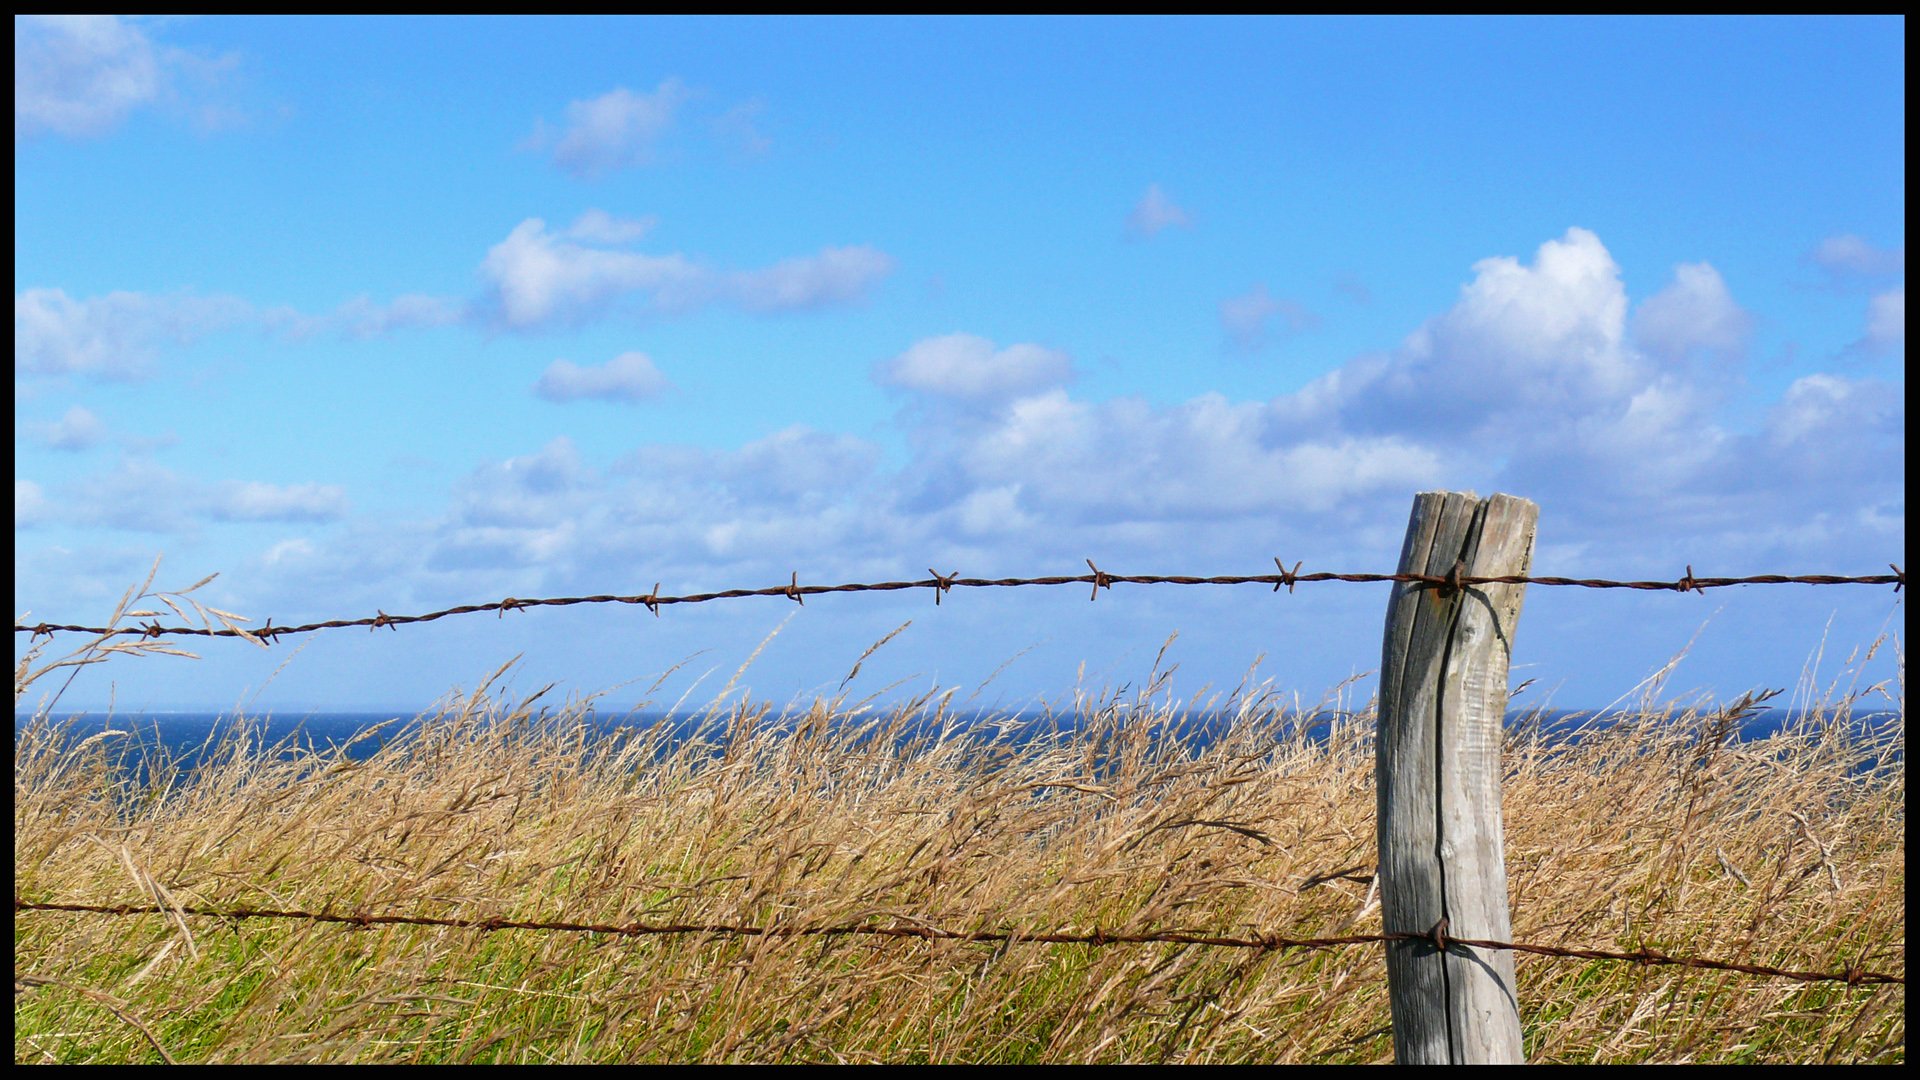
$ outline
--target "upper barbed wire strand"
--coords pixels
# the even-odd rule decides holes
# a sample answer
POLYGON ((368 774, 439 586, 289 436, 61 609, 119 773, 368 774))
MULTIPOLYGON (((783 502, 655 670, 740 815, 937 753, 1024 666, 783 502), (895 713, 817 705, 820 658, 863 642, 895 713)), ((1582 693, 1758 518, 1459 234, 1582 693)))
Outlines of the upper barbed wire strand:
POLYGON ((800 602, 805 595, 933 589, 936 602, 951 589, 1092 584, 1092 600, 1114 584, 1160 585, 1271 585, 1276 593, 1283 586, 1291 593, 1297 584, 1334 581, 1349 583, 1418 583, 1447 588, 1505 584, 1704 593, 1707 589, 1747 585, 1893 585, 1896 593, 1905 586, 1904 570, 1890 562, 1891 574, 1847 576, 1810 574, 1794 575, 1768 574, 1739 577, 1700 577, 1688 566, 1685 576, 1671 581, 1630 580, 1510 575, 1491 576, 1321 572, 1299 573, 1299 562, 1289 571, 1277 557, 1278 574, 1201 576, 1116 574, 1103 571, 1087 560, 1093 574, 1020 578, 963 578, 953 574, 918 580, 800 586, 795 571, 787 584, 755 589, 739 588, 680 596, 660 596, 657 583, 651 593, 526 599, 510 597, 495 602, 461 605, 420 615, 390 615, 381 610, 371 617, 329 620, 299 625, 274 626, 271 617, 258 629, 164 626, 156 622, 138 626, 100 627, 56 623, 16 624, 16 632, 39 636, 65 632, 104 636, 192 636, 250 638, 267 644, 280 637, 348 627, 390 628, 480 612, 504 612, 542 606, 620 603, 645 606, 657 616, 661 607, 758 596, 777 596, 800 602))

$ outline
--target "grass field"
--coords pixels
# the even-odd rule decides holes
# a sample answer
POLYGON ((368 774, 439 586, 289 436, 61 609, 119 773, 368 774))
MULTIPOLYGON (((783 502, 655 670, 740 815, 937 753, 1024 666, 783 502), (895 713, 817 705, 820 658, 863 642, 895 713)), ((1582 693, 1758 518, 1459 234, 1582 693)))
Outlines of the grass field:
MULTIPOLYGON (((592 737, 578 710, 548 711, 479 691, 457 699, 363 761, 231 737, 189 775, 160 764, 134 779, 125 736, 79 738, 46 721, 18 733, 15 752, 15 895, 28 901, 298 910, 539 921, 806 927, 861 925, 995 931, 1280 933, 1294 938, 1375 932, 1372 718, 1310 738, 1273 698, 1239 693, 1204 705, 1234 718, 1230 731, 1201 743, 1169 734, 1185 713, 1157 685, 1129 698, 1083 701, 1069 730, 944 729, 941 697, 874 712, 840 700, 784 715, 741 701, 709 709, 701 738, 672 738, 661 728, 592 737)), ((1081 1062, 1377 1062, 1393 1058, 1381 945, 1275 950, 1168 944, 1066 944, 696 933, 634 938, 585 933, 28 911, 15 914, 15 1062, 1081 1062)), ((1882 687, 1871 707, 1895 711, 1895 728, 1872 741, 1839 717, 1745 743, 1726 714, 1671 709, 1569 742, 1519 727, 1505 746, 1507 854, 1516 941, 1730 959, 1786 968, 1904 970, 1904 691, 1882 687)), ((1517 979, 1529 1061, 1903 1062, 1904 985, 1861 986, 1519 954, 1517 979)))

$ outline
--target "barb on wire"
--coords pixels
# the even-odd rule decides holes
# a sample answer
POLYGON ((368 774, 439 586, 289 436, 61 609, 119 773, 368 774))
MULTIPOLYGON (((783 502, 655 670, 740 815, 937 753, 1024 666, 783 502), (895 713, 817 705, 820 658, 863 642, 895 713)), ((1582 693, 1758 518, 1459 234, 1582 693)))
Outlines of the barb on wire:
POLYGON ((1093 586, 1089 601, 1096 600, 1100 589, 1105 588, 1110 590, 1113 577, 1100 570, 1093 562, 1090 557, 1085 560, 1093 573, 1092 578, 1093 586))
POLYGON ((1278 579, 1274 582, 1272 591, 1278 592, 1284 583, 1289 594, 1293 593, 1298 580, 1298 572, 1303 562, 1297 560, 1291 571, 1287 569, 1283 561, 1277 556, 1273 559, 1280 572, 1278 579))
POLYGON ((1443 951, 1456 946, 1521 952, 1552 957, 1630 962, 1647 966, 1670 966, 1727 971, 1806 982, 1838 982, 1853 986, 1905 983, 1904 975, 1867 970, 1856 964, 1838 971, 1801 971, 1748 963, 1671 955, 1647 947, 1627 953, 1593 949, 1450 937, 1445 918, 1425 933, 1384 933, 1296 938, 1262 930, 1241 936, 1174 930, 1124 934, 1098 928, 1088 931, 949 930, 903 919, 889 925, 862 923, 836 925, 628 924, 439 917, 358 912, 345 913, 253 908, 160 907, 151 905, 100 905, 25 901, 16 895, 16 912, 57 911, 123 916, 161 914, 233 919, 294 919, 367 928, 394 925, 443 927, 491 932, 515 930, 604 934, 631 937, 689 934, 765 937, 867 936, 986 942, 1099 945, 1161 943, 1272 950, 1313 949, 1401 941, 1424 941, 1443 951))
POLYGON ((957 570, 943 576, 936 570, 929 568, 928 572, 934 576, 933 586, 935 590, 936 607, 940 605, 943 594, 951 590, 954 581, 958 574, 957 570))
POLYGON ((600 595, 535 599, 508 598, 490 603, 462 605, 418 615, 392 615, 378 609, 373 617, 328 620, 301 625, 272 626, 271 618, 261 630, 160 625, 157 621, 135 626, 106 627, 48 623, 16 624, 15 631, 35 637, 65 632, 107 637, 124 635, 232 637, 245 638, 264 644, 286 635, 349 627, 390 628, 483 611, 503 612, 543 606, 619 603, 642 605, 658 617, 662 606, 761 596, 784 597, 802 605, 806 595, 934 588, 937 606, 942 596, 955 588, 990 588, 1091 584, 1091 598, 1119 583, 1143 585, 1230 585, 1269 584, 1276 593, 1283 585, 1290 594, 1298 583, 1421 583, 1450 591, 1477 585, 1503 584, 1706 593, 1706 589, 1748 585, 1798 584, 1813 585, 1893 585, 1896 593, 1904 587, 1905 575, 1899 565, 1889 564, 1892 574, 1854 576, 1765 574, 1740 577, 1698 577, 1690 564, 1684 577, 1674 581, 1640 581, 1516 575, 1468 576, 1459 563, 1446 574, 1300 572, 1300 561, 1290 570, 1276 557, 1277 574, 1208 576, 1114 574, 1102 570, 1088 558, 1090 574, 1021 578, 965 578, 930 570, 931 580, 799 586, 795 570, 786 584, 756 589, 735 588, 717 592, 672 596, 659 596, 660 582, 646 595, 600 595))

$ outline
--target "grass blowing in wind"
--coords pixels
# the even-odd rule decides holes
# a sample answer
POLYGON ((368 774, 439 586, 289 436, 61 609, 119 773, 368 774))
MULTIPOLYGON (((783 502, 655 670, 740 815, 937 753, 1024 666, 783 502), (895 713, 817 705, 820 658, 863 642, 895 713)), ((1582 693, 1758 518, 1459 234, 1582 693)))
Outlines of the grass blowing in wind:
MULTIPOLYGON (((778 710, 740 688, 745 666, 703 710, 611 728, 585 701, 552 706, 502 689, 503 669, 413 720, 369 754, 289 740, 269 745, 245 722, 189 761, 129 730, 80 736, 47 701, 15 736, 15 877, 18 902, 147 908, 150 914, 36 910, 16 912, 16 1062, 1369 1062, 1392 1057, 1381 946, 1254 948, 1146 938, 1330 938, 1375 933, 1373 712, 1290 706, 1265 683, 1179 700, 1160 661, 1138 691, 1082 694, 1058 714, 962 716, 942 690, 887 707, 848 694, 881 639, 828 697, 778 710), (418 918, 423 924, 198 915, 258 910, 418 918), (681 927, 649 935, 502 928, 507 923, 681 927)), ((1658 707, 1571 734, 1536 716, 1508 727, 1504 749, 1507 862, 1516 942, 1735 960, 1791 970, 1904 970, 1904 683, 1842 690, 1836 681, 1816 710, 1760 740, 1738 740, 1742 709, 1658 707), (1871 732, 1853 721, 1869 707, 1891 718, 1871 732)), ((1515 964, 1529 1061, 1904 1061, 1904 984, 1858 985, 1519 953, 1515 964)), ((16 698, 75 663, 128 662, 97 640, 67 660, 16 668, 16 698)), ((141 617, 143 585, 114 619, 141 617)))

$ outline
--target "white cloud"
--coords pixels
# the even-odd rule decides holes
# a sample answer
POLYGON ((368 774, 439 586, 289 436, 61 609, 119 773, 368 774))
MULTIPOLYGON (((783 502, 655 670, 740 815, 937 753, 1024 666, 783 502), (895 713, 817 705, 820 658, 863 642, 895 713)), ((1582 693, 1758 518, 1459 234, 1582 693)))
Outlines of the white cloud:
POLYGON ((246 111, 212 97, 240 63, 237 55, 214 56, 155 43, 141 26, 130 19, 111 16, 36 15, 15 17, 15 142, 44 134, 76 138, 100 136, 114 129, 134 110, 157 106, 206 133, 238 127, 250 119, 246 111))
POLYGON ((75 300, 60 289, 32 288, 16 294, 16 369, 31 374, 82 374, 111 379, 133 379, 144 375, 161 345, 185 345, 205 335, 243 323, 252 317, 247 303, 229 296, 199 297, 182 294, 160 296, 120 291, 87 300, 75 300))
POLYGON ((882 384, 946 398, 980 402, 1002 401, 1058 386, 1073 378, 1072 364, 1066 354, 1032 344, 1017 344, 997 351, 990 340, 970 334, 958 333, 921 340, 898 356, 876 366, 875 379, 882 384))
POLYGON ((583 462, 573 441, 565 436, 557 436, 536 453, 513 458, 477 469, 455 489, 458 520, 465 525, 519 528, 547 526, 579 512, 582 497, 598 483, 583 462))
POLYGON ((1191 227, 1192 222, 1191 215, 1184 209, 1174 203, 1162 190, 1158 184, 1151 184, 1129 215, 1127 221, 1127 231, 1135 237, 1150 238, 1169 227, 1191 227))
POLYGON ((1618 267, 1593 232, 1573 227, 1559 240, 1542 243, 1530 268, 1509 257, 1489 258, 1474 265, 1475 280, 1463 288, 1459 303, 1410 337, 1407 348, 1416 365, 1435 373, 1444 366, 1452 376, 1469 375, 1510 382, 1526 392, 1540 388, 1551 398, 1588 393, 1604 399, 1618 398, 1636 384, 1638 371, 1622 342, 1627 302, 1618 267))
POLYGON ((253 481, 229 480, 210 483, 184 476, 142 458, 127 457, 111 469, 87 476, 59 490, 48 502, 46 517, 76 524, 140 532, 182 532, 206 521, 237 522, 326 522, 344 518, 350 508, 341 486, 315 483, 282 485, 253 481))
POLYGON ((1870 300, 1864 345, 1871 350, 1904 349, 1904 284, 1876 295, 1870 300))
POLYGON ((82 406, 74 405, 56 422, 31 422, 23 426, 28 437, 51 449, 73 451, 88 449, 100 443, 105 437, 105 427, 94 413, 82 406))
POLYGON ((35 482, 16 478, 15 507, 15 523, 17 528, 37 525, 46 519, 47 504, 42 488, 35 482))
POLYGON ((1823 239, 1810 255, 1811 260, 1834 275, 1882 276, 1904 272, 1904 245, 1891 248, 1878 248, 1857 235, 1841 234, 1823 239))
POLYGON ((1220 305, 1221 322, 1229 338, 1236 346, 1246 349, 1258 348, 1266 342, 1268 325, 1276 316, 1281 318, 1286 333, 1291 334, 1317 325, 1319 320, 1313 313, 1295 301, 1271 297, 1264 283, 1257 283, 1248 293, 1222 301, 1220 305))
POLYGON ((123 460, 114 469, 89 476, 57 493, 55 514, 63 521, 140 532, 169 532, 187 529, 204 502, 204 488, 152 462, 132 458, 123 460))
POLYGON ((658 216, 650 215, 635 219, 617 217, 603 210, 591 208, 581 214, 565 232, 567 237, 589 243, 614 245, 630 243, 641 239, 658 224, 658 216))
POLYGON ((894 269, 894 259, 877 249, 866 246, 827 247, 816 255, 788 259, 762 270, 736 272, 732 279, 732 296, 746 309, 758 311, 800 310, 862 301, 872 286, 894 269))
POLYGON ((82 374, 104 379, 129 380, 145 377, 162 348, 187 346, 210 334, 249 327, 301 339, 332 333, 363 340, 403 329, 455 324, 467 316, 465 305, 448 299, 409 293, 382 305, 365 296, 350 299, 331 312, 312 316, 285 306, 264 310, 231 295, 199 296, 184 293, 159 295, 121 291, 79 300, 56 288, 32 288, 16 293, 16 370, 35 375, 82 374))
POLYGON ((1019 482, 971 491, 955 506, 953 515, 961 532, 969 537, 989 538, 1022 532, 1033 527, 1034 519, 1020 509, 1020 495, 1022 488, 1019 482))
POLYGON ((647 355, 636 351, 624 353, 597 367, 582 367, 564 359, 557 360, 547 368, 534 387, 534 392, 544 399, 557 402, 585 399, 637 402, 657 396, 672 386, 647 355))
POLYGON ((318 522, 340 519, 347 513, 348 505, 344 489, 337 485, 311 483, 288 485, 277 485, 253 481, 226 481, 207 498, 207 511, 215 520, 240 521, 318 522))
POLYGON ((296 567, 311 561, 319 554, 318 549, 309 539, 297 537, 277 542, 261 556, 261 563, 267 567, 296 567))
POLYGON ((1627 298, 1617 265, 1594 233, 1573 227, 1560 239, 1541 244, 1531 266, 1507 256, 1481 260, 1453 307, 1419 327, 1392 353, 1362 356, 1277 404, 1282 415, 1293 425, 1459 440, 1485 434, 1500 438, 1564 427, 1581 416, 1619 412, 1649 380, 1650 362, 1626 341, 1627 298))
POLYGON ((504 240, 490 249, 480 268, 488 308, 505 326, 522 331, 549 325, 578 325, 625 301, 644 303, 660 314, 682 314, 713 303, 731 303, 756 312, 781 312, 858 302, 895 266, 891 257, 869 246, 829 247, 812 256, 791 258, 759 270, 720 272, 677 254, 658 256, 573 242, 566 236, 633 234, 613 219, 592 221, 562 234, 550 233, 541 218, 525 220, 504 240))
POLYGON ((588 247, 563 240, 548 232, 544 220, 532 217, 514 228, 507 238, 490 249, 480 268, 489 298, 506 326, 524 329, 548 323, 576 323, 599 313, 624 292, 652 293, 656 304, 666 307, 688 307, 711 292, 709 274, 680 255, 659 257, 588 247))
POLYGON ((1439 477, 1439 461, 1433 451, 1397 437, 1303 437, 1279 424, 1265 402, 1233 402, 1218 394, 1207 394, 1175 407, 1157 408, 1134 398, 1095 404, 1076 402, 1056 390, 1012 403, 997 426, 963 447, 960 459, 972 487, 991 488, 1019 485, 1021 507, 1045 520, 1059 521, 1228 519, 1284 511, 1325 511, 1345 500, 1383 489, 1410 490, 1439 477))
POLYGON ((1800 551, 1828 566, 1836 560, 1887 558, 1886 552, 1904 543, 1905 417, 1903 386, 1885 381, 1819 373, 1799 377, 1768 411, 1761 431, 1731 440, 1701 486, 1726 499, 1738 516, 1727 521, 1724 532, 1731 538, 1764 518, 1772 527, 1758 530, 1761 536, 1781 535, 1806 541, 1800 551), (1800 533, 1801 526, 1824 521, 1835 523, 1800 533), (1852 528, 1838 525, 1844 519, 1856 523, 1852 528))
POLYGON ((1633 319, 1633 337, 1637 344, 1662 360, 1677 363, 1698 352, 1736 359, 1744 348, 1752 327, 1752 317, 1734 301, 1723 279, 1712 266, 1704 262, 1676 266, 1673 283, 1641 303, 1633 319))
POLYGON ((542 120, 526 144, 535 149, 551 149, 555 165, 580 178, 591 179, 619 169, 646 165, 652 162, 655 146, 673 125, 676 112, 693 95, 678 78, 667 78, 652 94, 640 94, 620 86, 597 98, 572 101, 565 108, 565 122, 557 134, 542 120))
POLYGON ((737 452, 719 457, 713 469, 735 491, 754 497, 787 501, 804 500, 825 493, 844 492, 867 478, 880 456, 877 446, 854 436, 821 432, 796 424, 743 446, 737 452))
POLYGON ((1768 413, 1764 431, 1764 457, 1751 463, 1756 466, 1800 470, 1812 464, 1822 471, 1868 473, 1889 448, 1904 449, 1904 397, 1895 386, 1876 380, 1860 380, 1819 372, 1796 379, 1768 413))
POLYGON ((331 317, 332 328, 351 337, 364 339, 380 336, 401 329, 422 328, 449 325, 461 321, 465 314, 464 305, 456 301, 422 294, 404 294, 385 304, 379 304, 363 294, 342 304, 331 317))
POLYGON ((500 570, 525 571, 551 587, 605 580, 607 566, 617 564, 627 572, 637 563, 658 576, 690 575, 719 563, 736 566, 756 560, 884 542, 891 518, 874 502, 870 477, 880 449, 854 437, 793 426, 731 451, 660 445, 647 446, 623 458, 603 475, 587 465, 569 439, 558 438, 536 453, 479 468, 457 488, 451 515, 434 527, 434 538, 422 546, 427 567, 445 573, 477 573, 480 581, 497 582, 500 570))
POLYGON ((130 110, 154 101, 163 93, 165 77, 160 53, 138 28, 116 17, 73 15, 15 16, 16 96, 16 140, 43 132, 75 137, 101 134, 118 124, 130 110))

